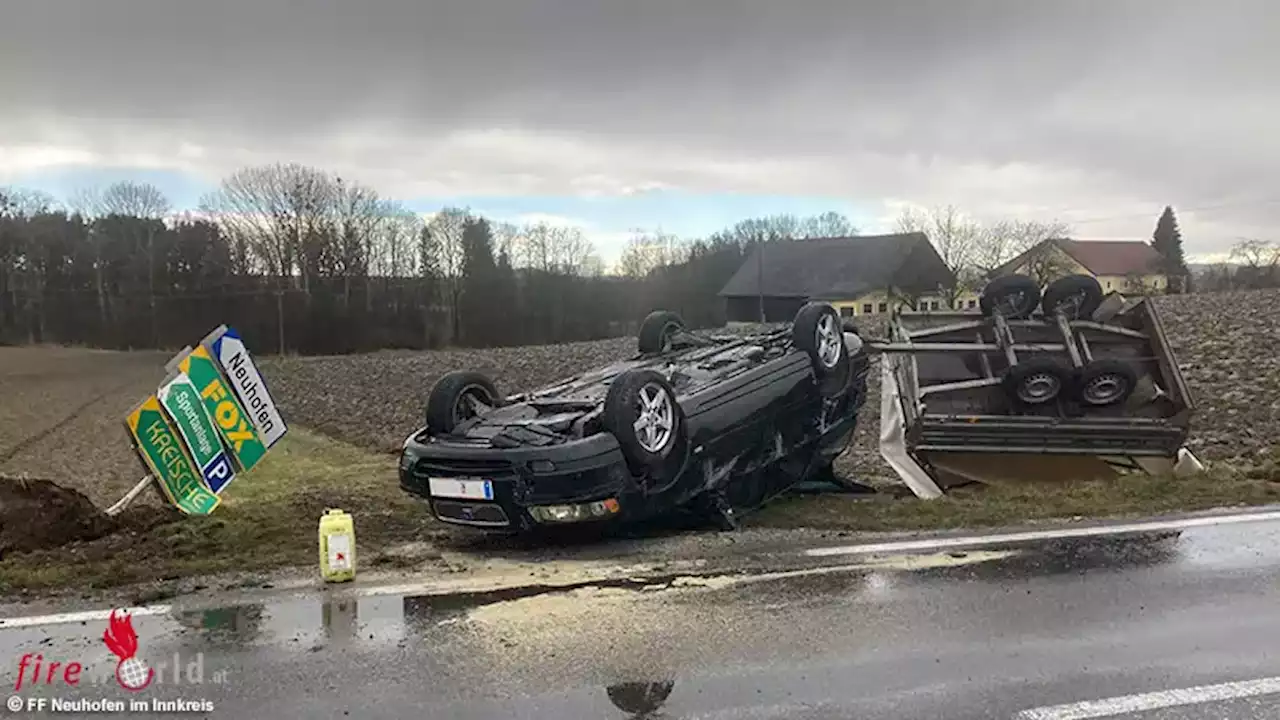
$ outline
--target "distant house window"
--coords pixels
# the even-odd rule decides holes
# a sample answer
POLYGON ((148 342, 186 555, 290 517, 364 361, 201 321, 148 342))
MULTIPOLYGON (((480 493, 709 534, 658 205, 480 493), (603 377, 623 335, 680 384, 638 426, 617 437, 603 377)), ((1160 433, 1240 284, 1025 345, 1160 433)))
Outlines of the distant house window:
POLYGON ((844 306, 840 308, 840 315, 843 317, 850 317, 854 315, 854 308, 850 306, 844 306))
POLYGON ((1112 287, 1112 282, 1107 280, 1106 285, 1106 289, 1111 291, 1112 287))
POLYGON ((880 302, 878 308, 878 313, 886 313, 888 310, 888 302, 880 302))
POLYGON ((976 306, 976 300, 970 298, 967 302, 967 308, 970 309, 974 309, 976 306))
POLYGON ((862 314, 869 314, 873 312, 873 305, 870 303, 865 303, 862 307, 862 314))

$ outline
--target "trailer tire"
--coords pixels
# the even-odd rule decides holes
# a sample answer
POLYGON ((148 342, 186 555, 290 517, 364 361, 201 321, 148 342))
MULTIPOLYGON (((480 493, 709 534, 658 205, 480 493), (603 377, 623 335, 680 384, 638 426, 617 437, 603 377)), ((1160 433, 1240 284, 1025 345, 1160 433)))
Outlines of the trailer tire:
POLYGON ((1082 274, 1076 274, 1057 279, 1045 289, 1041 302, 1042 310, 1047 317, 1052 318, 1059 310, 1070 320, 1091 318, 1101 304, 1103 297, 1102 289, 1096 278, 1082 274))
POLYGON ((1106 407, 1121 403, 1128 399, 1137 386, 1137 373, 1128 363, 1113 359, 1098 359, 1088 363, 1076 371, 1073 386, 1073 395, 1083 404, 1092 407, 1106 407))
POLYGON ((979 305, 983 315, 990 317, 998 311, 1007 319, 1020 319, 1028 317, 1039 304, 1041 297, 1040 286, 1035 279, 1022 275, 1010 275, 997 278, 991 281, 984 287, 979 300, 979 305))
POLYGON ((638 349, 641 354, 659 354, 670 350, 674 336, 679 333, 685 331, 686 326, 683 320, 677 313, 663 310, 657 310, 648 314, 643 321, 638 335, 638 349))
POLYGON ((426 427, 431 434, 449 434, 463 421, 477 415, 481 410, 476 403, 485 405, 491 408, 501 406, 502 398, 492 380, 482 373, 471 371, 454 371, 444 375, 435 383, 429 393, 425 414, 426 427))
POLYGON ((1036 406, 1055 402, 1070 385, 1072 377, 1069 369, 1057 360, 1047 357, 1036 357, 1020 362, 1009 369, 1002 381, 1003 388, 1007 396, 1020 406, 1036 406))
POLYGON ((833 397, 843 393, 849 384, 851 364, 850 357, 839 316, 835 308, 828 304, 819 302, 809 302, 798 311, 792 324, 792 343, 798 349, 808 353, 819 392, 823 397, 833 397))
POLYGON ((611 381, 604 401, 601 423, 615 438, 633 475, 653 477, 662 484, 674 478, 682 467, 687 446, 685 418, 673 388, 663 375, 653 370, 629 370, 618 375, 611 381), (636 427, 643 418, 644 432, 636 427))

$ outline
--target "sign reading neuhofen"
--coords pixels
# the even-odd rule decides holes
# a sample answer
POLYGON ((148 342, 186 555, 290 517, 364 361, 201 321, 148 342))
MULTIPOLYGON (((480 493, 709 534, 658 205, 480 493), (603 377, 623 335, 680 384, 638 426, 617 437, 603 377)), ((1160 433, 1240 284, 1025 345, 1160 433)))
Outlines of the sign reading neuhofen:
POLYGON ((267 389, 267 385, 248 352, 243 341, 234 329, 223 326, 216 330, 206 340, 219 364, 228 378, 238 399, 245 408, 250 419, 256 428, 265 446, 270 449, 287 431, 286 425, 267 389))

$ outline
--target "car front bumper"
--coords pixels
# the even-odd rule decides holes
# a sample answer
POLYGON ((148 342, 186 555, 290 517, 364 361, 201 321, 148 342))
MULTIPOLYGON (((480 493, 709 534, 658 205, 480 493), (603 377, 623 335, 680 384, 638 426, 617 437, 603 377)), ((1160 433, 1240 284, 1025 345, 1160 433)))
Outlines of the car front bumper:
POLYGON ((405 491, 428 500, 434 517, 444 522, 500 532, 529 530, 539 526, 617 520, 628 513, 626 496, 635 486, 615 439, 607 433, 551 446, 494 449, 484 444, 451 442, 429 437, 420 431, 405 441, 399 464, 400 487, 405 491), (484 482, 485 498, 449 491, 450 481, 484 482), (436 491, 432 491, 432 479, 436 479, 436 491))

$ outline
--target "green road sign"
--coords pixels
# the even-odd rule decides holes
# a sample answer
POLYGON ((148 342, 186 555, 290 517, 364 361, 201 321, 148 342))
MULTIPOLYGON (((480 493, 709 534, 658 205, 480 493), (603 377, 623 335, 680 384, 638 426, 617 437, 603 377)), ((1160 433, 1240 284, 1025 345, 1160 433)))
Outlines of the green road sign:
POLYGON ((152 395, 126 416, 126 423, 140 456, 160 485, 167 498, 183 513, 203 515, 211 513, 220 503, 219 497, 204 486, 200 476, 187 454, 180 439, 162 411, 157 397, 152 395))
POLYGON ((234 468, 225 451, 218 431, 196 387, 185 374, 180 373, 166 380, 157 393, 159 402, 185 442, 190 455, 210 490, 217 494, 235 477, 234 468))
POLYGON ((210 415, 241 469, 247 471, 257 465, 266 452, 266 448, 235 395, 227 386, 216 364, 203 346, 194 349, 179 361, 178 369, 187 376, 197 389, 210 415))

